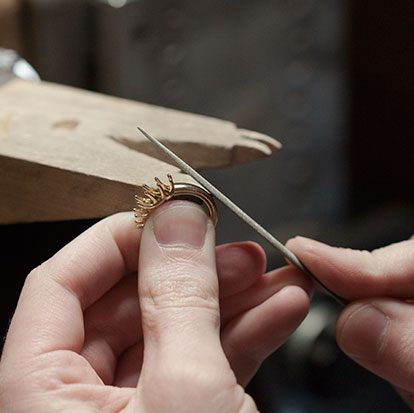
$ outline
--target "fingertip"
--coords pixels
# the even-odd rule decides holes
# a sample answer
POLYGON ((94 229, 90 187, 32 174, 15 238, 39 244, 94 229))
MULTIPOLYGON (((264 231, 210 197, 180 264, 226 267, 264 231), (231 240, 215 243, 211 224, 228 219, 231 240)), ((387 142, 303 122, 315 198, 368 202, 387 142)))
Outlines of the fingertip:
POLYGON ((339 296, 347 300, 358 298, 358 294, 361 290, 361 277, 358 276, 362 265, 359 265, 362 257, 365 261, 366 259, 364 252, 330 246, 324 243, 305 237, 297 237, 289 241, 286 245, 315 276, 331 290, 339 296))
POLYGON ((337 328, 337 341, 342 350, 352 358, 362 361, 371 362, 376 362, 379 358, 383 348, 384 340, 389 321, 389 317, 382 311, 378 307, 367 302, 363 302, 349 306, 341 315, 337 328))
POLYGON ((414 306, 406 301, 388 298, 376 298, 371 300, 367 299, 356 302, 346 307, 339 317, 337 325, 337 336, 338 344, 348 356, 364 367, 390 382, 395 386, 406 389, 411 389, 413 380, 413 356, 414 352, 412 326, 412 321, 414 314, 414 306))
POLYGON ((111 234, 116 244, 125 264, 126 269, 129 273, 137 270, 138 257, 141 238, 143 230, 136 228, 134 221, 133 213, 127 212, 121 212, 116 214, 109 216, 102 220, 103 223, 111 234))
POLYGON ((293 252, 299 254, 297 255, 302 255, 306 254, 311 255, 318 255, 329 250, 333 250, 337 249, 319 241, 309 238, 301 236, 297 236, 287 241, 286 246, 289 249, 293 252))
POLYGON ((251 241, 243 241, 241 242, 236 242, 224 244, 216 247, 217 254, 220 258, 224 258, 226 256, 231 255, 235 257, 243 259, 244 258, 250 262, 254 264, 255 268, 262 273, 266 270, 267 257, 262 247, 258 243, 251 241))
POLYGON ((296 244, 300 243, 309 239, 309 238, 302 236, 297 235, 297 236, 294 237, 289 239, 286 243, 286 246, 292 246, 296 244))
POLYGON ((217 269, 220 286, 220 296, 225 297, 244 290, 251 286, 265 271, 266 267, 266 256, 264 251, 261 246, 253 242, 248 241, 226 244, 222 245, 216 248, 216 257, 217 269))
POLYGON ((289 239, 286 243, 286 247, 291 248, 299 247, 303 247, 308 241, 312 241, 311 239, 303 236, 299 236, 299 235, 289 239))
POLYGON ((251 241, 246 241, 244 242, 239 242, 237 246, 250 256, 258 272, 263 273, 265 272, 267 263, 267 259, 266 254, 264 250, 258 243, 251 241))
MULTIPOLYGON (((310 300, 308 295, 304 289, 297 285, 287 285, 263 303, 258 308, 262 310, 261 319, 261 323, 268 326, 269 330, 278 331, 277 335, 273 332, 278 338, 279 345, 283 343, 297 328, 308 314, 310 305, 310 300)), ((269 334, 269 331, 264 331, 265 336, 269 334)))
POLYGON ((290 315, 289 319, 295 330, 307 315, 309 311, 310 303, 310 298, 307 291, 300 286, 296 285, 288 285, 281 289, 278 293, 278 301, 283 302, 290 303, 289 311, 290 315))
POLYGON ((340 343, 342 335, 343 328, 345 323, 351 315, 352 314, 358 310, 364 304, 360 301, 356 301, 347 305, 340 313, 337 319, 336 326, 336 336, 338 344, 340 343))
POLYGON ((286 243, 286 247, 291 251, 312 271, 315 269, 313 267, 318 265, 318 261, 320 257, 327 254, 327 249, 329 250, 331 247, 315 240, 301 236, 297 236, 291 239, 286 243))

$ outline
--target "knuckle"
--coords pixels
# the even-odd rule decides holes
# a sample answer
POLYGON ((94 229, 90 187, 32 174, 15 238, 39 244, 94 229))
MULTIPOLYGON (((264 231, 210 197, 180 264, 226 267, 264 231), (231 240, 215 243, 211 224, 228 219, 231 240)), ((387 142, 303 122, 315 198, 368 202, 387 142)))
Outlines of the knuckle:
POLYGON ((26 277, 25 281, 25 285, 29 285, 41 278, 43 274, 48 272, 49 264, 50 260, 46 260, 46 261, 42 263, 36 267, 32 269, 26 277))
POLYGON ((41 265, 31 270, 27 276, 26 276, 23 287, 23 291, 32 290, 33 290, 36 285, 38 284, 38 280, 40 279, 42 271, 42 268, 41 270, 43 264, 41 264, 41 265))
POLYGON ((39 277, 43 263, 30 271, 25 280, 25 285, 29 285, 30 284, 39 277))
MULTIPOLYGON (((218 400, 223 393, 231 392, 238 385, 233 373, 223 373, 222 367, 213 363, 201 363, 197 359, 194 363, 186 362, 171 362, 164 364, 163 368, 155 371, 146 378, 147 384, 153 386, 155 382, 158 390, 162 393, 171 395, 170 401, 179 406, 188 405, 191 401, 188 397, 188 389, 191 389, 191 393, 197 394, 197 400, 205 402, 207 400, 218 400)), ((193 411, 199 411, 198 409, 193 411)))
POLYGON ((216 309, 218 305, 218 284, 217 279, 206 266, 189 263, 188 262, 184 265, 180 261, 172 263, 169 267, 160 268, 148 277, 146 282, 141 291, 141 298, 146 302, 146 306, 156 309, 161 309, 167 307, 178 307, 189 306, 210 309, 216 309))
POLYGON ((26 277, 24 283, 21 295, 28 294, 33 297, 37 294, 43 289, 48 288, 45 275, 49 272, 49 260, 32 269, 26 277))

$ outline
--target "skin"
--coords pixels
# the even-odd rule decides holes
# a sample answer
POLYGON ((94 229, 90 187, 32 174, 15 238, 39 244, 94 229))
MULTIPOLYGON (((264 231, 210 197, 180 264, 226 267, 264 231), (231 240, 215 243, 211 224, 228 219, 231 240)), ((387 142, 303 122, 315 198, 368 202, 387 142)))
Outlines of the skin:
POLYGON ((342 311, 337 322, 337 341, 342 350, 359 364, 393 384, 414 411, 414 253, 414 240, 412 239, 391 245, 371 252, 332 247, 300 236, 289 241, 287 245, 318 278, 337 294, 351 303, 342 311))
POLYGON ((253 399, 244 392, 244 387, 257 370, 261 362, 284 342, 307 314, 312 285, 297 269, 286 267, 264 274, 265 256, 260 246, 248 242, 225 245, 215 248, 213 225, 200 207, 190 202, 176 201, 167 203, 154 211, 143 230, 136 230, 130 213, 119 214, 103 220, 78 237, 46 262, 31 272, 26 279, 6 340, 0 364, 0 412, 211 412, 257 412, 253 399))

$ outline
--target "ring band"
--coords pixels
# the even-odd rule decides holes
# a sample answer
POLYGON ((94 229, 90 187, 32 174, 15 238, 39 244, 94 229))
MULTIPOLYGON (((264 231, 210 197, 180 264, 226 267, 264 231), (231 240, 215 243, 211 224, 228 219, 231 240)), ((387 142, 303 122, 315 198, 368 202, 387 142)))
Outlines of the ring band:
POLYGON ((157 208, 165 202, 174 199, 182 199, 192 201, 200 204, 204 203, 207 208, 210 217, 215 227, 218 219, 217 209, 213 198, 211 194, 201 187, 188 183, 174 183, 172 176, 167 174, 169 185, 165 185, 156 177, 154 178, 157 186, 157 189, 152 188, 147 185, 143 185, 144 196, 135 195, 137 206, 134 210, 135 221, 137 228, 143 228, 153 209, 157 208))

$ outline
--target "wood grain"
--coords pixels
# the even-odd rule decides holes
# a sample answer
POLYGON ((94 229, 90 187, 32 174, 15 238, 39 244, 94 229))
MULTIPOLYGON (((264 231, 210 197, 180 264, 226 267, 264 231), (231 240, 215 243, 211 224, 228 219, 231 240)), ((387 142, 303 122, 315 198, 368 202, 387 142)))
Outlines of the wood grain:
POLYGON ((238 128, 231 122, 154 106, 44 82, 36 83, 14 80, 0 88, 0 223, 48 221, 102 217, 118 211, 127 210, 133 208, 133 197, 144 183, 152 185, 154 176, 165 179, 167 173, 171 173, 176 181, 192 182, 191 178, 180 172, 178 168, 168 163, 163 157, 136 129, 137 124, 165 143, 180 156, 196 168, 217 168, 270 155, 281 144, 266 135, 238 128))

